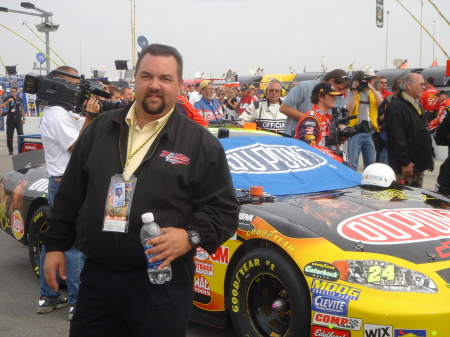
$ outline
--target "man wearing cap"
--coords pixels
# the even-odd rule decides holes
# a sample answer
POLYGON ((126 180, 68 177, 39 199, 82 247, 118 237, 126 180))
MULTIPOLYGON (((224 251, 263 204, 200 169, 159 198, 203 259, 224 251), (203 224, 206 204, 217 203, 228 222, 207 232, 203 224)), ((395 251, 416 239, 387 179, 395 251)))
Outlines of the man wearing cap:
POLYGON ((215 90, 213 86, 211 81, 207 80, 203 80, 199 85, 200 91, 202 96, 200 100, 194 104, 194 108, 200 110, 202 115, 208 123, 221 123, 223 119, 224 111, 222 105, 218 100, 214 98, 215 94, 215 90))
POLYGON ((346 99, 346 106, 351 115, 356 115, 357 119, 350 120, 349 127, 366 124, 369 123, 369 128, 360 132, 353 136, 348 140, 348 153, 349 161, 354 170, 357 170, 359 158, 362 151, 364 169, 371 164, 375 163, 376 159, 376 151, 372 137, 372 133, 378 130, 378 107, 382 101, 382 96, 374 87, 374 83, 377 78, 373 70, 369 69, 365 71, 357 71, 353 73, 353 81, 346 99))
POLYGON ((281 83, 277 80, 272 80, 267 87, 267 99, 263 99, 258 101, 252 102, 242 114, 237 119, 238 124, 242 125, 247 122, 248 123, 254 122, 262 129, 274 131, 284 131, 286 117, 287 116, 279 112, 279 108, 282 103, 280 97, 282 88, 281 83))
POLYGON ((335 107, 337 97, 343 95, 343 94, 334 90, 329 83, 318 83, 313 89, 311 95, 311 102, 313 106, 311 110, 302 115, 297 126, 294 138, 299 139, 311 145, 316 145, 324 147, 326 146, 326 138, 329 133, 329 128, 333 117, 327 112, 331 109, 335 107))
POLYGON ((248 85, 243 85, 241 88, 241 98, 239 104, 238 115, 240 115, 247 109, 249 105, 257 100, 254 96, 248 85))
POLYGON ((195 84, 195 90, 191 91, 189 95, 189 102, 193 105, 201 99, 200 90, 200 82, 195 84))
MULTIPOLYGON (((310 100, 311 92, 316 85, 322 82, 326 82, 331 84, 335 91, 346 93, 348 86, 348 81, 347 74, 344 70, 336 69, 326 74, 324 78, 320 78, 316 80, 303 81, 290 90, 289 93, 283 101, 279 111, 287 116, 284 133, 291 136, 294 136, 295 130, 299 120, 303 114, 312 109, 312 104, 310 100)), ((336 102, 336 107, 343 108, 345 105, 345 100, 339 96, 336 102)))
POLYGON ((439 104, 437 96, 438 92, 439 92, 434 86, 435 81, 433 77, 428 77, 425 84, 425 89, 422 94, 420 98, 420 104, 424 107, 427 120, 429 122, 436 118, 439 107, 439 104))

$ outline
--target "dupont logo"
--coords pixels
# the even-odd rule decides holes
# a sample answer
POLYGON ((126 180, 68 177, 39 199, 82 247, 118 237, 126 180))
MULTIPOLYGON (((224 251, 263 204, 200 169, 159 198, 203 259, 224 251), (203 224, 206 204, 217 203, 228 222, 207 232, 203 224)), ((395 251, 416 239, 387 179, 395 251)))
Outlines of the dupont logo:
POLYGON ((340 223, 337 228, 338 233, 343 237, 349 240, 365 243, 382 245, 387 244, 404 244, 409 243, 435 240, 450 237, 450 211, 435 209, 398 209, 396 210, 384 210, 376 212, 364 214, 350 218, 340 223))
POLYGON ((226 151, 227 158, 231 173, 262 173, 266 174, 281 173, 309 170, 327 163, 325 158, 312 152, 300 148, 295 146, 271 145, 258 143, 247 146, 226 151))

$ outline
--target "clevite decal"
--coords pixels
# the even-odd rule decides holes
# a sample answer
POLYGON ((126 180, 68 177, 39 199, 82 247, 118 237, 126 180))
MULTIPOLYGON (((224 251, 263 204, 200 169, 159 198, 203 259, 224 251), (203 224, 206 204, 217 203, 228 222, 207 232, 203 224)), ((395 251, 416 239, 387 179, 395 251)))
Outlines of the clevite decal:
POLYGON ((349 302, 348 300, 335 297, 319 295, 317 294, 313 294, 312 301, 312 310, 322 312, 334 314, 339 315, 347 316, 348 310, 348 306, 349 302))

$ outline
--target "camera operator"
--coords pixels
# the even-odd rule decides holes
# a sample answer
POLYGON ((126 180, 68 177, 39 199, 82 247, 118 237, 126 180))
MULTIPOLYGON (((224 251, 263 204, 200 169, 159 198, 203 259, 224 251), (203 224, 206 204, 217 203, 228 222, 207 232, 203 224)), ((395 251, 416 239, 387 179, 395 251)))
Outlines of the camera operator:
POLYGON ((311 95, 311 102, 313 105, 312 109, 302 115, 297 126, 294 138, 302 140, 311 145, 316 145, 324 147, 326 146, 326 138, 329 133, 329 129, 332 117, 328 112, 331 109, 335 107, 337 97, 343 95, 343 94, 334 90, 330 83, 323 82, 316 85, 313 89, 311 95))
POLYGON ((364 168, 371 164, 375 163, 376 159, 376 152, 372 137, 372 133, 378 130, 378 124, 377 120, 378 112, 378 107, 382 101, 382 96, 374 87, 374 83, 377 78, 373 70, 370 69, 365 71, 357 71, 353 73, 353 80, 350 86, 350 91, 346 99, 346 106, 351 115, 356 115, 359 117, 350 122, 349 126, 351 127, 368 120, 370 128, 367 132, 361 132, 351 137, 348 141, 348 154, 350 163, 355 171, 357 170, 359 158, 362 150, 364 168))
MULTIPOLYGON (((96 116, 100 108, 98 100, 92 97, 85 103, 86 116, 84 117, 72 112, 70 104, 66 104, 63 102, 50 102, 45 106, 40 125, 40 129, 42 140, 45 150, 45 158, 49 177, 48 190, 48 198, 49 206, 53 208, 53 201, 63 175, 75 145, 81 134, 96 116)), ((45 279, 43 262, 46 254, 43 246, 41 253, 40 276, 40 298, 37 310, 38 313, 47 313, 53 311, 53 309, 64 307, 68 304, 71 306, 68 319, 70 320, 73 314, 78 292, 80 281, 79 276, 84 264, 85 257, 77 248, 73 247, 65 253, 67 264, 67 278, 66 280, 69 292, 69 300, 60 298, 60 293, 53 290, 49 287, 45 279)), ((78 71, 71 67, 67 66, 60 66, 57 70, 78 76, 78 71)), ((55 73, 54 77, 58 77, 73 83, 80 83, 79 79, 55 73)))

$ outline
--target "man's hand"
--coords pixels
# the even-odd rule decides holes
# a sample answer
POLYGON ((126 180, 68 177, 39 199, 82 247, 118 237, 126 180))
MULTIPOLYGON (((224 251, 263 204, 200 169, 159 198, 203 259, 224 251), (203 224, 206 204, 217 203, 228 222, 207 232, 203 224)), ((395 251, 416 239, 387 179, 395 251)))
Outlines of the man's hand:
POLYGON ((99 113, 100 107, 98 100, 94 97, 91 97, 90 99, 86 101, 85 108, 86 111, 93 113, 99 113))
POLYGON ((60 275, 61 279, 66 280, 67 279, 66 272, 66 264, 64 252, 58 251, 51 251, 47 252, 44 264, 44 270, 40 272, 44 272, 45 278, 48 284, 53 291, 58 291, 59 286, 56 280, 56 273, 58 270, 60 275))
POLYGON ((22 119, 22 124, 25 124, 26 122, 25 118, 22 119))
POLYGON ((411 161, 411 163, 404 167, 402 167, 402 175, 407 177, 410 176, 414 175, 414 165, 411 161))
POLYGON ((145 251, 145 254, 149 255, 159 253, 159 255, 155 256, 150 259, 150 262, 156 262, 162 260, 164 260, 158 268, 160 270, 164 268, 171 262, 178 257, 183 255, 189 251, 192 247, 188 240, 188 235, 185 229, 172 227, 162 228, 163 234, 155 238, 148 241, 148 244, 153 245, 153 247, 145 251))

